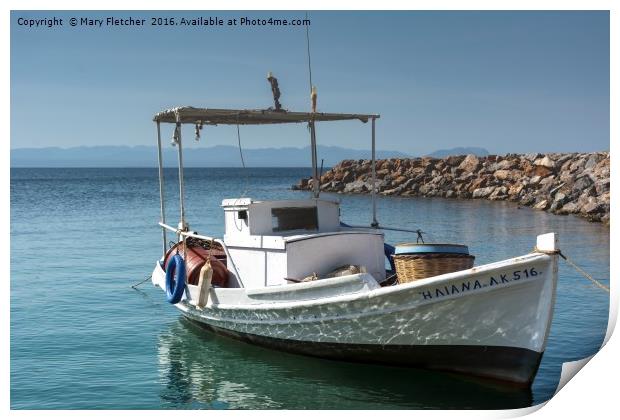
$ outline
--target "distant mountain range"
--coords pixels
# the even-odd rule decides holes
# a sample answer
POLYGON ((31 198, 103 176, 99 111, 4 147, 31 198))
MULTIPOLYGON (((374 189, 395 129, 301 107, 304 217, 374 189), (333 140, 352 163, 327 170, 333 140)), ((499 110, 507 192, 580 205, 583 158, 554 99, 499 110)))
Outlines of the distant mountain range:
MULTIPOLYGON (((83 146, 68 148, 51 147, 47 148, 17 148, 11 150, 11 167, 157 167, 157 149, 152 146, 83 146)), ((280 148, 243 149, 243 155, 246 166, 251 167, 309 167, 311 163, 310 147, 300 148, 280 148)), ((215 146, 204 148, 185 148, 183 157, 185 167, 240 167, 241 162, 238 148, 233 146, 215 146)), ((370 159, 370 151, 343 148, 332 146, 318 146, 318 164, 324 159, 324 167, 330 167, 345 159, 370 159)), ((433 152, 427 156, 442 157, 451 154, 466 154, 471 153, 483 155, 488 154, 486 150, 478 148, 460 148, 433 152)), ((165 147, 164 152, 164 167, 177 166, 177 148, 165 147)), ((377 159, 392 158, 407 158, 412 156, 401 152, 381 150, 376 152, 377 159)))

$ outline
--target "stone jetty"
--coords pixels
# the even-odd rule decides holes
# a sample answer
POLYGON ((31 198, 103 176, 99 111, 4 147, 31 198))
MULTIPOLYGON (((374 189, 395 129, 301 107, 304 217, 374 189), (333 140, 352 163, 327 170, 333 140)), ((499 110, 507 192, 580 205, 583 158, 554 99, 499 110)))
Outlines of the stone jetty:
MULTIPOLYGON (((474 155, 452 156, 440 159, 428 157, 405 159, 385 159, 376 161, 376 190, 380 195, 410 197, 440 197, 458 199, 508 200, 523 206, 527 206, 561 215, 573 214, 584 217, 591 221, 609 224, 610 204, 610 156, 608 152, 593 153, 510 154, 502 156, 491 155, 480 157, 474 155)), ((371 160, 344 160, 322 175, 320 181, 321 191, 349 194, 369 193, 372 189, 371 160)), ((307 190, 312 188, 312 179, 302 179, 293 189, 307 190)))

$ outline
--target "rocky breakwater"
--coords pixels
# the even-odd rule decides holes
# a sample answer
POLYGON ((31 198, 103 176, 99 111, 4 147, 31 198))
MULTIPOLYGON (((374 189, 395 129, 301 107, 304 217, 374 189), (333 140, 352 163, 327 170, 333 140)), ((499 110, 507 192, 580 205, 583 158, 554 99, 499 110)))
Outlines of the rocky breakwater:
MULTIPOLYGON (((562 215, 575 214, 591 220, 609 224, 610 200, 610 157, 608 152, 598 153, 545 154, 510 154, 503 156, 452 156, 441 159, 427 157, 408 159, 390 159, 378 160, 376 164, 376 189, 379 194, 390 196, 413 196, 470 199, 505 200, 562 215)), ((344 160, 321 176, 320 185, 322 191, 341 193, 369 193, 372 187, 371 160, 344 160)), ((312 179, 302 179, 293 189, 312 189, 312 179)))

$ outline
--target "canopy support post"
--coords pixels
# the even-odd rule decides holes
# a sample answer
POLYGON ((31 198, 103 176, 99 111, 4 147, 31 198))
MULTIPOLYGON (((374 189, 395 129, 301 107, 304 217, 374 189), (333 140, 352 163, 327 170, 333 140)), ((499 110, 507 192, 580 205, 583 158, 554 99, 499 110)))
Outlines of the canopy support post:
POLYGON ((372 187, 371 191, 372 197, 372 221, 371 226, 374 228, 378 228, 379 224, 377 220, 376 200, 376 161, 375 138, 375 124, 376 118, 372 117, 371 121, 372 131, 372 147, 371 145, 372 153, 372 165, 371 163, 372 171, 372 187))
POLYGON ((177 114, 176 121, 176 126, 175 130, 176 139, 178 150, 178 167, 179 189, 180 211, 180 220, 179 224, 178 229, 185 232, 188 228, 185 219, 184 196, 184 180, 183 176, 184 172, 183 163, 182 144, 181 123, 181 119, 179 114, 177 114))
POLYGON ((320 190, 318 171, 317 154, 316 134, 315 129, 315 122, 310 120, 309 124, 310 128, 311 140, 312 164, 313 174, 312 172, 313 180, 312 188, 313 192, 313 196, 315 199, 319 198, 320 190))
MULTIPOLYGON (((165 217, 164 190, 163 158, 162 153, 162 147, 161 136, 160 123, 161 122, 157 121, 157 134, 158 156, 158 166, 159 184, 160 206, 160 215, 161 223, 166 224, 165 217)), ((162 227, 163 253, 162 255, 165 257, 167 249, 167 244, 166 229, 162 227)))

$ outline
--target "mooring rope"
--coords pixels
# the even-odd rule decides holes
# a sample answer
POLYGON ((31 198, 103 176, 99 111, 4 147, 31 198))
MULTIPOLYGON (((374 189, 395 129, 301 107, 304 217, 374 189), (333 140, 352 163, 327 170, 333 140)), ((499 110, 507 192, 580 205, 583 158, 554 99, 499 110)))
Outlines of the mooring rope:
POLYGON ((152 278, 152 275, 149 275, 143 280, 138 283, 135 284, 130 287, 134 289, 138 290, 137 289, 137 285, 138 286, 144 283, 152 278))
POLYGON ((548 255, 554 255, 556 254, 563 258, 564 260, 587 279, 591 281, 594 285, 608 293, 610 292, 610 288, 602 283, 595 279, 589 274, 575 263, 560 250, 548 251, 541 250, 535 247, 534 252, 547 254, 548 255))
POLYGON ((581 268, 574 263, 571 259, 566 256, 560 251, 559 254, 563 259, 577 271, 579 272, 586 278, 595 284, 596 286, 609 293, 610 292, 610 288, 608 286, 604 285, 595 279, 581 268))

